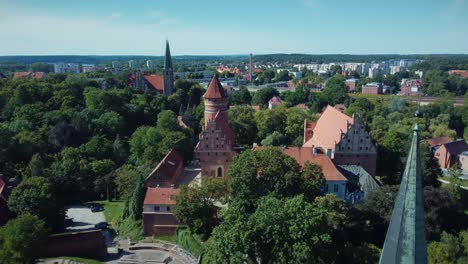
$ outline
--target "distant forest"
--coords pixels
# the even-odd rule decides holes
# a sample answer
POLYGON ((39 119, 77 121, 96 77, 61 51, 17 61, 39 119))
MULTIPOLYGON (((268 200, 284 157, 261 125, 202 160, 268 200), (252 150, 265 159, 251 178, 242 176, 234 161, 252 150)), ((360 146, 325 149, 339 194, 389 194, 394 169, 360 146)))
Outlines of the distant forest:
MULTIPOLYGON (((276 54, 254 55, 254 62, 259 63, 265 63, 270 62, 291 64, 302 63, 318 63, 341 62, 363 62, 382 61, 394 59, 418 59, 430 61, 435 61, 441 64, 461 65, 468 68, 468 54, 425 54, 403 55, 395 54, 373 55, 358 55, 336 54, 321 55, 301 54, 276 54)), ((79 56, 62 55, 58 56, 0 56, 0 64, 8 63, 29 64, 41 62, 48 63, 66 62, 75 63, 84 63, 105 64, 114 61, 143 60, 153 60, 163 62, 163 56, 131 56, 127 55, 117 56, 79 56)), ((249 58, 248 53, 244 55, 204 56, 173 56, 174 63, 206 63, 210 62, 237 63, 248 62, 249 58)))

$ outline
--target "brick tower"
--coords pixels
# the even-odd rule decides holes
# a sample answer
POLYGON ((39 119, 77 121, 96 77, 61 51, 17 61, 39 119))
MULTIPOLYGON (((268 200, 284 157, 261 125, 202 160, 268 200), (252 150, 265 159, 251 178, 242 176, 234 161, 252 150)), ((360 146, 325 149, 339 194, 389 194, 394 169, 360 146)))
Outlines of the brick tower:
POLYGON ((233 158, 236 154, 234 150, 235 140, 235 134, 232 128, 229 126, 227 112, 228 108, 228 101, 227 94, 215 75, 212 79, 204 96, 205 111, 204 116, 204 127, 195 150, 196 156, 200 162, 202 175, 212 177, 225 177, 228 168, 233 158))

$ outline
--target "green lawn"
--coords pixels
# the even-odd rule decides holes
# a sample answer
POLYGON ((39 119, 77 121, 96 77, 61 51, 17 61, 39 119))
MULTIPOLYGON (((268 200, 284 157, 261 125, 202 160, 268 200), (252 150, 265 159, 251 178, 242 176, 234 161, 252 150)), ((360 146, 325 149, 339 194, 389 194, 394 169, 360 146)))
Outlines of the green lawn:
POLYGON ((93 201, 93 203, 103 204, 104 208, 104 212, 105 218, 108 223, 112 223, 115 229, 118 221, 121 217, 123 212, 124 206, 124 202, 122 201, 111 201, 113 202, 105 201, 93 201))
MULTIPOLYGON (((465 187, 468 187, 468 180, 460 179, 460 184, 465 187)), ((441 177, 441 179, 446 181, 450 182, 452 181, 452 177, 448 176, 443 176, 445 177, 441 177)))
POLYGON ((196 235, 192 234, 188 229, 184 228, 179 228, 176 235, 172 236, 164 236, 156 237, 155 240, 161 240, 176 244, 182 248, 186 249, 196 257, 198 257, 202 254, 204 249, 202 240, 196 235))

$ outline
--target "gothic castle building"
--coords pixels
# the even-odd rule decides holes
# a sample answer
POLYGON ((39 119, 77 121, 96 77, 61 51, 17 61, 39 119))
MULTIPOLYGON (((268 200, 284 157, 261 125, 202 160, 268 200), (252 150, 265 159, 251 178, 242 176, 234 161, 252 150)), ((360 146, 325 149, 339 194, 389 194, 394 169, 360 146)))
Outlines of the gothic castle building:
POLYGON ((197 158, 200 162, 202 176, 217 177, 225 177, 228 168, 231 163, 233 158, 237 154, 234 150, 235 142, 235 132, 229 125, 227 112, 229 107, 227 94, 216 76, 215 75, 212 79, 204 96, 205 111, 204 114, 204 125, 202 133, 200 134, 199 141, 195 149, 195 153, 197 158))

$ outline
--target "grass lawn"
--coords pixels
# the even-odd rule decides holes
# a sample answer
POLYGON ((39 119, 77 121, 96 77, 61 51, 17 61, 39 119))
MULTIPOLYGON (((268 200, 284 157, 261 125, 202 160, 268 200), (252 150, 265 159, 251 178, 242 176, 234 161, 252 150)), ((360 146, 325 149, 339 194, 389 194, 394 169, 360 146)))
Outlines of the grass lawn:
POLYGON ((100 264, 104 263, 97 260, 91 259, 82 258, 76 257, 71 257, 63 256, 61 257, 47 258, 47 260, 53 260, 58 259, 74 261, 79 262, 85 264, 100 264))
POLYGON ((192 234, 188 229, 179 228, 176 235, 172 236, 164 236, 156 237, 155 240, 161 240, 176 244, 182 248, 189 251, 191 253, 196 257, 198 257, 202 254, 204 249, 202 240, 196 235, 192 234))
MULTIPOLYGON (((468 187, 468 180, 460 179, 460 184, 465 187, 468 187)), ((441 177, 441 179, 446 181, 450 182, 452 181, 452 177, 448 176, 443 176, 445 177, 441 177)))
POLYGON ((124 206, 124 202, 122 201, 111 201, 113 202, 105 201, 93 201, 93 203, 103 204, 104 208, 104 212, 105 218, 108 223, 112 223, 114 226, 115 229, 116 227, 117 220, 120 219, 123 212, 124 206))

